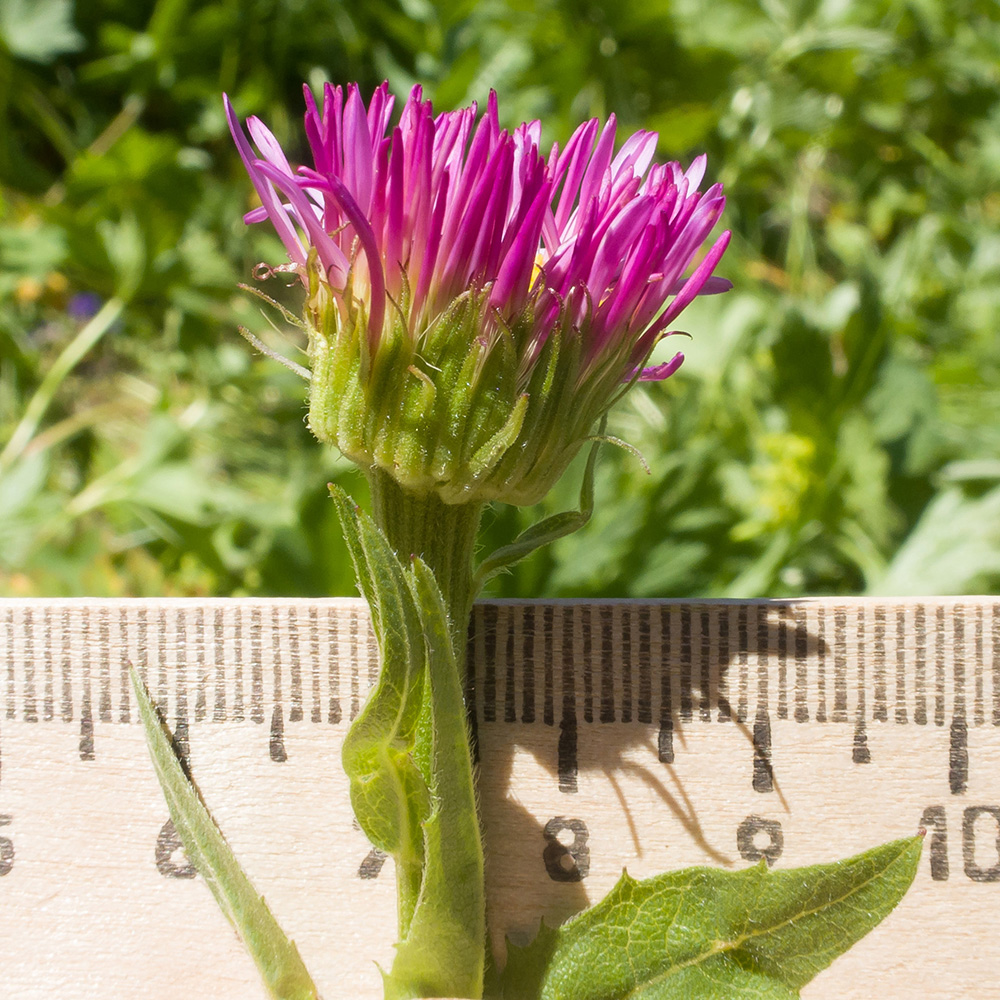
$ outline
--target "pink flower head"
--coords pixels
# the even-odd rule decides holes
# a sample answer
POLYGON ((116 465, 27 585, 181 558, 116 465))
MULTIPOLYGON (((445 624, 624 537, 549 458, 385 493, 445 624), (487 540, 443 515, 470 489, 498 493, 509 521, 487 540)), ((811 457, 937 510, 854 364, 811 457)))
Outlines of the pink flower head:
MULTIPOLYGON (((716 239, 688 278, 684 277, 720 217, 725 201, 719 183, 700 193, 706 158, 700 155, 685 173, 677 163, 651 166, 658 134, 638 131, 613 155, 616 125, 613 114, 602 130, 595 118, 579 126, 562 150, 554 144, 547 158, 540 152, 540 122, 524 123, 510 133, 500 128, 494 92, 477 124, 477 105, 435 116, 419 85, 412 89, 396 126, 389 127, 394 99, 383 82, 365 109, 357 87, 325 87, 321 111, 307 86, 305 128, 314 164, 293 169, 272 133, 254 116, 246 122, 260 155, 254 153, 227 98, 225 102, 230 128, 263 207, 246 215, 247 223, 270 218, 293 263, 304 268, 311 247, 332 290, 343 297, 351 268, 356 271, 350 292, 364 301, 371 347, 377 347, 391 301, 399 302, 404 283, 409 290, 408 329, 414 339, 463 292, 472 287, 488 290, 493 322, 512 324, 532 300, 534 321, 524 362, 529 364, 556 324, 568 320, 584 341, 585 368, 625 342, 633 346, 623 377, 630 378, 684 307, 697 295, 727 290, 731 283, 711 276, 731 237, 727 231, 716 239)), ((641 371, 643 379, 664 379, 679 366, 673 362, 641 371)))
POLYGON ((564 146, 541 153, 539 121, 501 130, 494 92, 477 121, 477 105, 437 115, 415 86, 392 126, 393 97, 382 83, 366 108, 355 84, 344 90, 327 84, 320 109, 307 86, 305 124, 313 165, 293 168, 272 133, 254 116, 246 121, 256 154, 226 98, 228 123, 262 206, 244 216, 247 223, 270 220, 310 293, 307 308, 312 368, 311 419, 315 432, 364 466, 384 468, 413 489, 435 489, 451 503, 469 494, 528 502, 566 464, 626 383, 668 378, 684 358, 644 368, 655 345, 694 296, 729 289, 730 282, 711 276, 731 238, 727 231, 702 251, 725 206, 720 184, 698 191, 706 169, 703 155, 685 171, 676 163, 651 166, 658 135, 639 131, 614 152, 616 120, 584 122, 564 146), (399 437, 400 412, 428 441, 399 437), (367 414, 348 418, 354 397, 366 399, 367 414))

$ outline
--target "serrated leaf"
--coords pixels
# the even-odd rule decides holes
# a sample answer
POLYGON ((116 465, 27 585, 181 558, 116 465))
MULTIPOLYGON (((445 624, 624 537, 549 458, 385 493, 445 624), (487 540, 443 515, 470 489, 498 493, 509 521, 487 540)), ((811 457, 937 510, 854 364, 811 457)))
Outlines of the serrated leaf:
POLYGON ((207 809, 198 791, 185 773, 174 751, 170 737, 135 669, 129 668, 151 757, 175 827, 188 858, 206 882, 223 912, 233 926, 256 965, 271 996, 279 1000, 317 1000, 318 992, 294 944, 287 938, 262 897, 257 893, 207 809))
POLYGON ((897 904, 914 878, 923 840, 920 836, 893 842, 840 862, 772 872, 764 864, 738 872, 701 867, 672 872, 639 882, 625 874, 603 901, 554 930, 543 927, 535 942, 525 948, 510 947, 502 981, 505 1000, 688 1000, 692 998, 778 1000, 798 997, 800 988, 879 923, 897 904))

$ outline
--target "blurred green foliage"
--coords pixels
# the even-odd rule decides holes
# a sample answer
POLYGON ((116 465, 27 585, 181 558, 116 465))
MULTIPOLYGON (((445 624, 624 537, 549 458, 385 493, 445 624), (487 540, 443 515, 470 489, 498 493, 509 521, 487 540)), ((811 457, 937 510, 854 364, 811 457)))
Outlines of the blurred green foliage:
MULTIPOLYGON (((366 92, 385 77, 399 94, 419 79, 442 109, 497 91, 507 124, 540 116, 549 140, 563 139, 582 117, 616 113, 624 129, 658 129, 661 157, 685 160, 707 149, 711 177, 725 182, 734 244, 721 267, 737 290, 696 304, 685 314, 687 364, 668 382, 636 390, 613 417, 611 430, 641 448, 652 471, 612 447, 602 457, 595 522, 496 582, 501 596, 760 596, 815 593, 957 593, 993 590, 1000 580, 1000 6, 990 0, 628 0, 603 4, 573 0, 382 0, 350 5, 334 0, 0 0, 0 595, 352 594, 351 572, 323 484, 333 478, 360 495, 363 481, 305 431, 303 387, 290 372, 253 353, 235 334, 241 323, 287 354, 296 352, 294 332, 272 329, 251 297, 237 290, 259 261, 282 261, 281 244, 262 227, 243 227, 251 191, 225 129, 219 92, 229 91, 241 114, 258 113, 293 151, 300 151, 301 82, 358 80, 366 92)), ((488 539, 498 544, 538 515, 575 503, 579 470, 538 511, 496 510, 488 515, 488 539)))

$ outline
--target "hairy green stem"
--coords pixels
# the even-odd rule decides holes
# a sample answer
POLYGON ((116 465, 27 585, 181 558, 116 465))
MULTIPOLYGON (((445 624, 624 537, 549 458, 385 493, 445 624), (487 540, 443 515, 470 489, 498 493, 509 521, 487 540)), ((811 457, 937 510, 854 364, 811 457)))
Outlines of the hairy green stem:
POLYGON ((401 561, 406 564, 412 556, 420 556, 432 571, 445 601, 455 640, 456 659, 462 667, 465 662, 465 638, 474 595, 472 561, 484 504, 446 504, 433 494, 414 494, 403 488, 388 474, 378 469, 367 471, 372 501, 372 516, 401 561))
MULTIPOLYGON (((442 822, 442 859, 446 858, 449 875, 461 885, 461 901, 438 897, 431 908, 455 911, 435 913, 434 922, 440 921, 441 934, 431 932, 426 945, 448 941, 447 926, 458 920, 470 931, 477 927, 485 956, 486 944, 483 852, 470 741, 463 698, 468 624, 474 598, 473 553, 484 504, 446 504, 433 494, 412 494, 379 469, 368 472, 372 501, 373 519, 404 566, 414 557, 420 557, 433 574, 447 613, 448 635, 444 646, 436 648, 428 635, 428 665, 431 696, 425 699, 412 754, 422 773, 438 775, 431 790, 442 822)), ((397 895, 400 941, 411 935, 411 922, 421 898, 427 902, 427 857, 419 873, 410 866, 397 866, 397 895)), ((447 983, 455 981, 452 975, 444 975, 438 987, 424 980, 415 994, 408 991, 416 986, 391 977, 386 980, 386 1000, 400 1000, 408 996, 454 995, 447 983)), ((463 984, 471 997, 481 997, 481 969, 463 984)), ((448 965, 448 955, 433 957, 430 964, 448 965)))

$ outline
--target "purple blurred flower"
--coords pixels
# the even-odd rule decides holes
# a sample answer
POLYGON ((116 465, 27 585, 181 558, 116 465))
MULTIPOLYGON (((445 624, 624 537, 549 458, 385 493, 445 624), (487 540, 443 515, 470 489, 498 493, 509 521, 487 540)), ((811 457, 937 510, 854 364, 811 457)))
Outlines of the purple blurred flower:
MULTIPOLYGON (((530 302, 534 319, 521 365, 530 366, 555 327, 568 323, 584 341, 582 373, 626 343, 631 345, 622 377, 629 380, 686 305, 698 294, 727 290, 731 283, 711 276, 731 237, 726 231, 712 245, 688 278, 683 277, 720 217, 725 203, 719 183, 699 193, 706 162, 700 155, 685 172, 677 163, 650 166, 657 142, 656 132, 636 132, 614 156, 615 116, 601 129, 596 118, 580 125, 562 150, 555 144, 546 159, 539 150, 540 122, 524 123, 510 133, 499 127, 495 93, 477 126, 475 106, 435 116, 418 86, 411 91, 397 126, 389 127, 394 98, 383 83, 365 108, 356 85, 343 89, 327 84, 321 111, 307 86, 305 128, 315 166, 293 169, 272 133, 254 116, 246 123, 261 155, 256 157, 227 99, 229 125, 262 206, 246 215, 247 223, 270 219, 293 261, 304 273, 311 248, 343 310, 351 310, 346 290, 353 269, 350 295, 364 303, 372 351, 376 350, 391 302, 399 302, 405 285, 409 299, 406 324, 415 339, 467 288, 489 289, 485 336, 520 317, 530 302)), ((671 362, 641 370, 643 380, 667 378, 683 360, 679 353, 671 362)))
POLYGON ((91 292, 78 292, 69 299, 66 306, 66 312, 71 319, 80 322, 85 322, 95 316, 100 309, 103 301, 97 293, 91 292))

